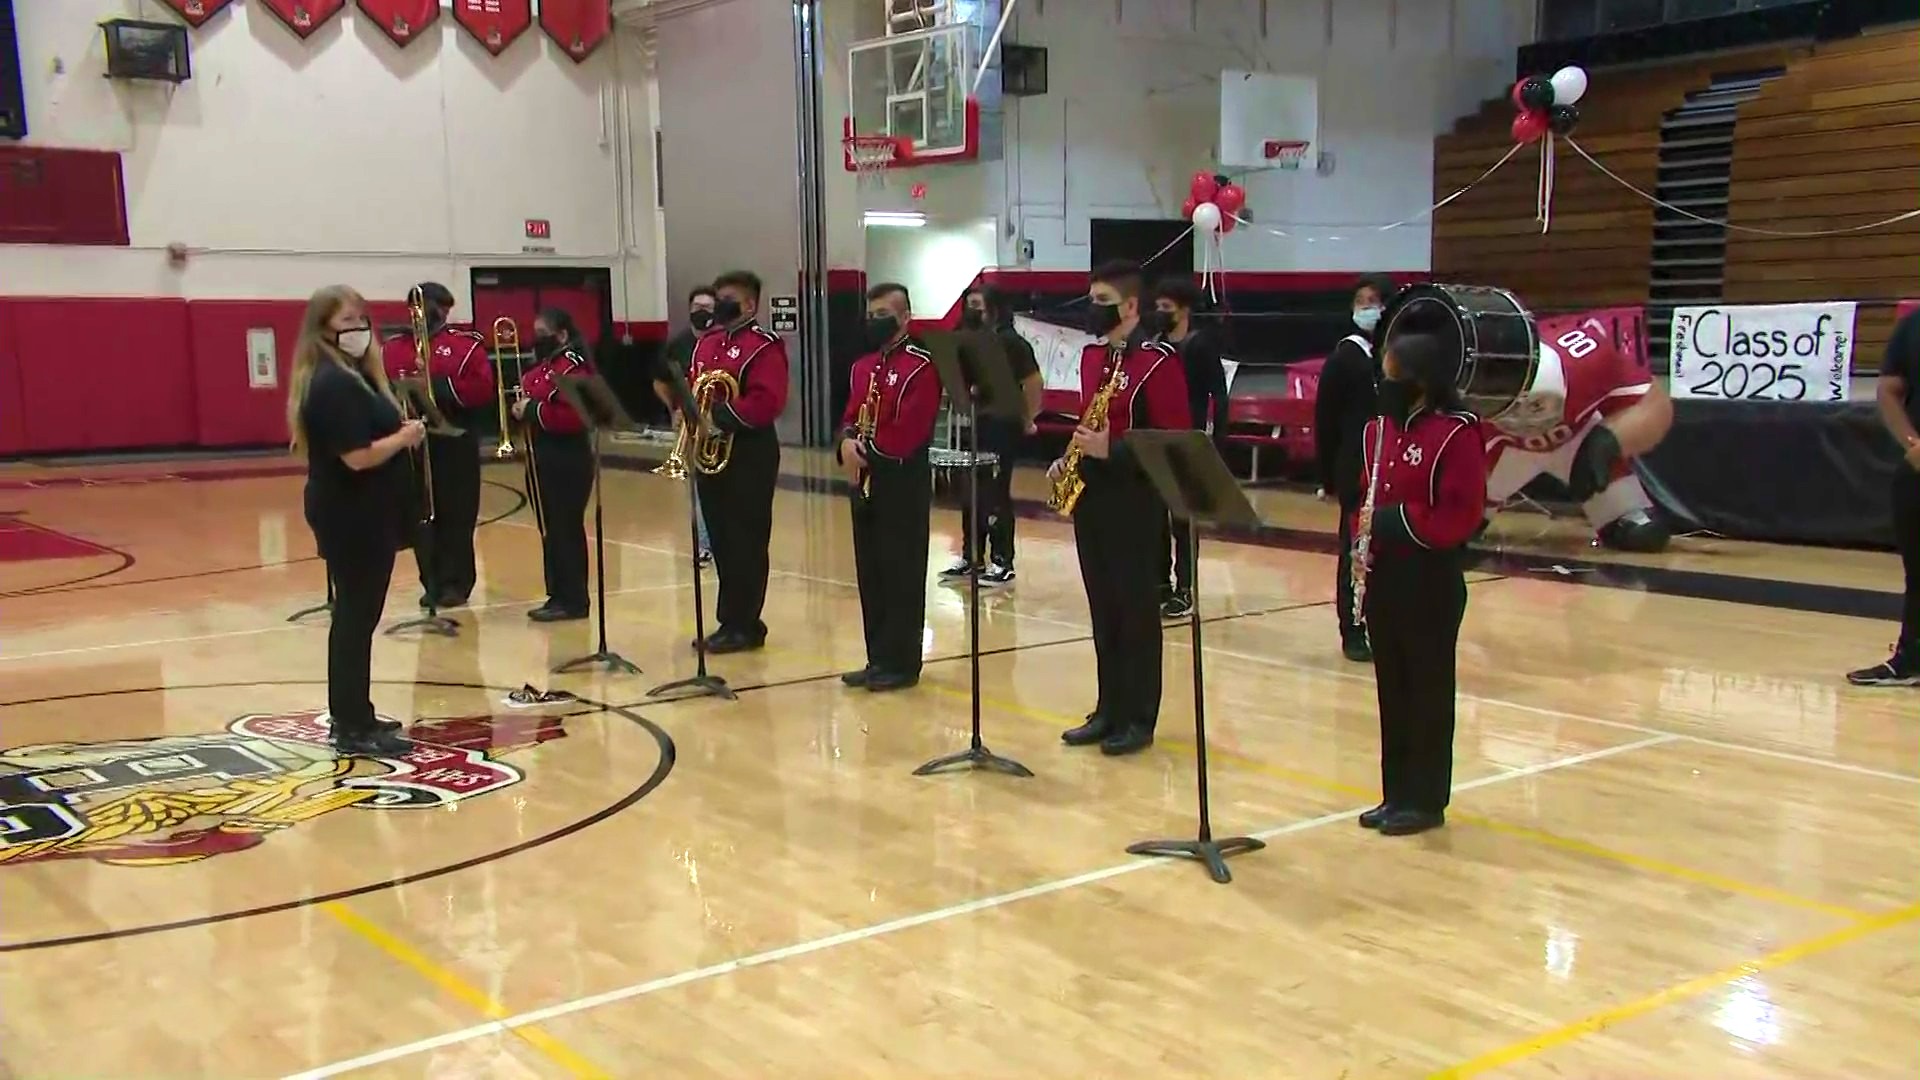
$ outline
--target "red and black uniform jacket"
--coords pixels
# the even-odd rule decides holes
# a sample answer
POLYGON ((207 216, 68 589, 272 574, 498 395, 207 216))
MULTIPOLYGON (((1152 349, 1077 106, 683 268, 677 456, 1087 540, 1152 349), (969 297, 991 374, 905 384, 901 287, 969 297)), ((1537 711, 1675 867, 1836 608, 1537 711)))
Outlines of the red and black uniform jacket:
POLYGON ((1378 560, 1408 559, 1430 551, 1450 551, 1464 546, 1480 527, 1484 514, 1487 477, 1486 455, 1477 417, 1469 413, 1416 410, 1403 427, 1385 417, 1375 417, 1365 426, 1362 443, 1362 501, 1367 477, 1372 475, 1376 439, 1381 439, 1381 462, 1372 523, 1372 551, 1378 560))
POLYGON ((715 331, 699 337, 693 356, 690 383, 707 371, 724 370, 733 375, 741 387, 736 398, 713 409, 712 424, 723 432, 738 433, 770 430, 785 409, 789 390, 788 359, 782 338, 752 322, 731 331, 715 331))
POLYGON ((541 432, 552 435, 577 435, 587 430, 584 419, 561 391, 560 378, 564 376, 580 376, 592 373, 592 366, 583 354, 568 346, 546 360, 527 370, 522 377, 520 386, 529 404, 524 416, 541 432))
POLYGON ((1090 458, 1083 459, 1084 474, 1091 484, 1108 475, 1121 475, 1145 483, 1144 474, 1126 451, 1121 439, 1129 430, 1180 430, 1194 427, 1183 364, 1176 349, 1160 340, 1135 338, 1119 350, 1102 341, 1084 348, 1080 368, 1082 418, 1086 416, 1099 392, 1112 375, 1114 362, 1121 364, 1120 382, 1109 404, 1106 429, 1110 432, 1110 458, 1104 462, 1090 458))
POLYGON ((842 439, 855 439, 867 461, 903 462, 924 454, 932 441, 942 390, 929 353, 913 338, 905 338, 857 361, 852 370, 848 402, 842 418, 842 439), (879 396, 872 437, 862 437, 857 426, 859 413, 877 384, 879 396))
MULTIPOLYGON (((496 392, 494 371, 484 338, 471 330, 443 327, 429 337, 429 367, 427 373, 434 399, 443 412, 456 415, 483 408, 495 399, 496 392)), ((384 342, 382 361, 390 380, 417 376, 418 362, 414 340, 409 334, 384 342)))

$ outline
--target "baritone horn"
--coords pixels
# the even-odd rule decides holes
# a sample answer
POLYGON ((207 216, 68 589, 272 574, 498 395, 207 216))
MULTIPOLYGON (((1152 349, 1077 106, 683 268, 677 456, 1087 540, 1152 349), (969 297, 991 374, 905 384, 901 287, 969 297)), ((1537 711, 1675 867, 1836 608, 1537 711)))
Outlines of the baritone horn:
MULTIPOLYGON (((500 440, 495 452, 495 459, 502 460, 513 458, 517 451, 512 439, 512 422, 508 398, 508 387, 505 360, 508 355, 514 356, 517 365, 521 347, 517 325, 511 317, 502 316, 494 321, 492 328, 491 350, 496 366, 496 381, 500 440)), ((531 449, 531 441, 523 438, 523 442, 531 449)))
MULTIPOLYGON (((694 401, 699 414, 697 431, 691 439, 691 455, 694 468, 705 475, 716 475, 724 471, 730 462, 734 439, 733 434, 717 430, 712 423, 715 407, 736 400, 741 392, 737 377, 725 370, 715 369, 702 372, 692 385, 694 401)), ((694 427, 697 418, 688 417, 688 427, 694 427)))

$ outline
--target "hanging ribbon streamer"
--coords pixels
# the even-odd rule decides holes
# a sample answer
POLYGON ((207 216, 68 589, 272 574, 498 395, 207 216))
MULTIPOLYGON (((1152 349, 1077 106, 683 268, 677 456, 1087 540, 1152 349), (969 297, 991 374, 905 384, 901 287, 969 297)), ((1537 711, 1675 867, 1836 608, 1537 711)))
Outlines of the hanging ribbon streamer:
POLYGON ((1551 224, 1553 195, 1556 173, 1555 136, 1550 133, 1541 141, 1540 167, 1537 193, 1536 216, 1542 235, 1548 234, 1551 224))
MULTIPOLYGON (((1516 144, 1508 148, 1507 152, 1472 181, 1418 213, 1382 225, 1366 224, 1328 224, 1316 227, 1363 229, 1386 232, 1425 220, 1485 182, 1513 160, 1523 149, 1522 145, 1516 144)), ((1236 212, 1231 218, 1237 225, 1246 226, 1279 238, 1292 239, 1292 234, 1282 229, 1260 226, 1236 212)))

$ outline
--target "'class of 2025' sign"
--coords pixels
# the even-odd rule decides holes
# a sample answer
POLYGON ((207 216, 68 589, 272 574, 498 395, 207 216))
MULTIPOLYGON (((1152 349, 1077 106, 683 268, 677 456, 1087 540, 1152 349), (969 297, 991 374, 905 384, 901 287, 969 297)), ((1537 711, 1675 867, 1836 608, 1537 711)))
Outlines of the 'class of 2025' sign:
POLYGON ((1670 395, 1675 398, 1794 402, 1843 402, 1848 399, 1855 329, 1856 304, 1851 301, 1801 304, 1696 306, 1675 308, 1670 341, 1670 395))

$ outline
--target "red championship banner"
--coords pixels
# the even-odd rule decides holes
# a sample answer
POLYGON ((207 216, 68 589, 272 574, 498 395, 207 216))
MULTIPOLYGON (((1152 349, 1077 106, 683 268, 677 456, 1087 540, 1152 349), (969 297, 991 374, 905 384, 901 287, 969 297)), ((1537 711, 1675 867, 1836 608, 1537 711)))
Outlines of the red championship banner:
POLYGON ((587 58, 612 32, 611 0, 541 0, 539 18, 542 30, 577 63, 587 58))
POLYGON ((440 0, 358 0, 359 9, 374 21, 396 45, 404 48, 435 22, 440 14, 440 0))
POLYGON ((344 8, 346 0, 256 0, 277 17, 298 36, 305 39, 335 16, 344 8))
POLYGON ((454 19, 493 55, 498 56, 532 25, 532 0, 454 0, 454 19))
POLYGON ((220 11, 228 6, 231 0, 165 0, 168 6, 174 9, 189 25, 197 28, 220 11))

